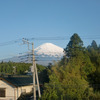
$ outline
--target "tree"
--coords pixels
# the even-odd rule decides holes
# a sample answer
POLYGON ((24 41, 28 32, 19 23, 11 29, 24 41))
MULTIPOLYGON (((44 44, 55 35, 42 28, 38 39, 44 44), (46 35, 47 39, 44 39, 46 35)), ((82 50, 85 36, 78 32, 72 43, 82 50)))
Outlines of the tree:
POLYGON ((83 42, 80 37, 79 37, 77 33, 74 33, 70 39, 70 40, 66 48, 64 49, 65 51, 66 56, 69 57, 69 58, 77 55, 79 51, 83 50, 83 42))
POLYGON ((93 40, 90 46, 87 47, 87 49, 89 53, 89 56, 92 63, 93 64, 96 70, 95 70, 95 72, 92 73, 88 76, 90 81, 90 84, 93 84, 93 88, 94 88, 94 90, 98 91, 97 90, 100 90, 99 85, 100 84, 100 50, 99 47, 97 46, 97 43, 93 40), (95 84, 95 85, 94 85, 95 84))
POLYGON ((69 42, 66 48, 65 47, 65 51, 67 59, 67 65, 68 63, 71 67, 70 70, 71 68, 70 72, 71 71, 73 67, 75 71, 76 69, 77 71, 77 72, 81 74, 82 77, 86 78, 87 76, 88 75, 93 72, 95 71, 95 69, 93 65, 90 60, 89 55, 88 57, 88 53, 85 48, 84 46, 83 48, 83 42, 79 36, 78 37, 78 33, 77 35, 76 33, 71 36, 73 37, 71 37, 69 42))
POLYGON ((91 47, 95 50, 97 50, 98 47, 96 41, 94 39, 91 44, 91 47))
POLYGON ((81 100, 85 99, 83 100, 88 100, 91 94, 92 90, 92 89, 89 88, 89 84, 88 83, 85 79, 80 79, 82 78, 78 75, 75 74, 77 73, 73 70, 74 71, 70 72, 69 69, 71 66, 69 68, 68 64, 66 67, 56 65, 54 66, 53 66, 51 70, 51 74, 49 75, 49 79, 50 79, 49 83, 46 83, 45 85, 45 89, 43 94, 41 100, 81 100))

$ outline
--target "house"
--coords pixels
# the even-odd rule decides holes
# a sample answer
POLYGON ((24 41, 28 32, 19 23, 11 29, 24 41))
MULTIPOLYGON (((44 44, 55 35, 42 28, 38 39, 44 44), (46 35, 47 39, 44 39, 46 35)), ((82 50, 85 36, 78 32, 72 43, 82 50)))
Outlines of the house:
POLYGON ((15 76, 11 77, 13 76, 9 76, 7 77, 0 77, 0 100, 17 100, 20 96, 22 93, 28 93, 32 91, 33 85, 32 86, 33 80, 32 76, 15 76))

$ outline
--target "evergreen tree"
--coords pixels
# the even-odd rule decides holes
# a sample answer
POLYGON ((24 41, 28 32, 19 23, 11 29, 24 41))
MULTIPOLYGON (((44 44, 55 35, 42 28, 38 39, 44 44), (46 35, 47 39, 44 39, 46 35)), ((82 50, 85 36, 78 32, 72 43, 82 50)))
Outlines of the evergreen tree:
POLYGON ((70 71, 73 70, 72 68, 74 68, 74 70, 78 70, 76 71, 81 74, 82 77, 86 78, 87 76, 88 75, 94 72, 95 70, 95 68, 91 62, 89 56, 88 57, 88 52, 86 50, 83 46, 83 42, 79 36, 78 37, 78 33, 77 35, 76 33, 71 36, 73 37, 71 37, 69 42, 66 48, 65 47, 65 51, 67 59, 67 64, 69 64, 71 66, 70 71))
POLYGON ((90 84, 92 84, 94 88, 94 90, 100 90, 99 83, 100 85, 100 51, 99 47, 98 47, 96 42, 93 40, 90 46, 87 47, 88 53, 89 51, 89 56, 92 63, 95 67, 96 71, 95 69, 95 72, 92 73, 88 76, 90 80, 90 84), (95 84, 95 85, 94 86, 94 84, 95 84))
POLYGON ((95 50, 97 50, 98 47, 96 41, 94 39, 91 44, 91 47, 95 50))
POLYGON ((80 37, 79 37, 77 33, 74 33, 70 39, 70 40, 67 46, 64 50, 65 50, 65 53, 68 58, 75 56, 78 56, 76 55, 80 52, 79 51, 83 50, 83 42, 80 37))

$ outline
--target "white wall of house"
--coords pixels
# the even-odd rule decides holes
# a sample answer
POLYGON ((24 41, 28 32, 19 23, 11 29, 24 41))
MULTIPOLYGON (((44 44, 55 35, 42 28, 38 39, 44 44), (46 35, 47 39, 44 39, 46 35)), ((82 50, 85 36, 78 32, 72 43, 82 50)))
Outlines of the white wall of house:
POLYGON ((28 93, 32 91, 33 85, 29 85, 31 86, 25 86, 19 87, 15 90, 17 90, 16 93, 17 98, 21 96, 20 95, 24 92, 28 93))
POLYGON ((22 92, 26 92, 27 93, 32 91, 33 85, 27 86, 18 87, 18 88, 15 87, 2 80, 0 80, 0 88, 5 88, 6 93, 5 91, 6 94, 5 97, 0 97, 0 100, 17 100, 20 96, 22 92))
POLYGON ((0 81, 0 88, 5 88, 5 97, 0 97, 0 100, 14 100, 15 95, 14 97, 15 94, 14 93, 14 87, 13 87, 7 83, 1 80, 0 81))

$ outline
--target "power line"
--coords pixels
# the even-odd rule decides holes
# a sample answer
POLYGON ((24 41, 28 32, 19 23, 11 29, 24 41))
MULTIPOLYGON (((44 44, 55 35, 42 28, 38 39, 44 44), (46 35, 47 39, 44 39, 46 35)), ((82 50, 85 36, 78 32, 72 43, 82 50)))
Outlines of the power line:
MULTIPOLYGON (((71 38, 68 36, 60 36, 62 37, 59 36, 57 37, 40 37, 28 38, 24 38, 24 39, 29 40, 40 40, 38 41, 47 40, 56 40, 60 41, 61 40, 66 40, 71 38)), ((0 46, 4 46, 13 44, 18 43, 23 39, 18 39, 17 40, 13 40, 6 42, 0 43, 0 46)), ((100 39, 100 35, 96 36, 90 37, 83 37, 82 35, 81 39, 90 39, 95 40, 96 39, 100 39)))
POLYGON ((14 44, 19 42, 23 39, 16 39, 18 40, 14 40, 6 42, 0 43, 0 46, 2 46, 14 44))
MULTIPOLYGON (((28 40, 67 40, 68 38, 71 39, 68 37, 64 36, 62 37, 42 37, 32 38, 28 38, 28 40)), ((80 37, 83 39, 94 39, 92 40, 96 39, 100 39, 100 36, 94 37, 96 36, 92 37, 80 37)))

